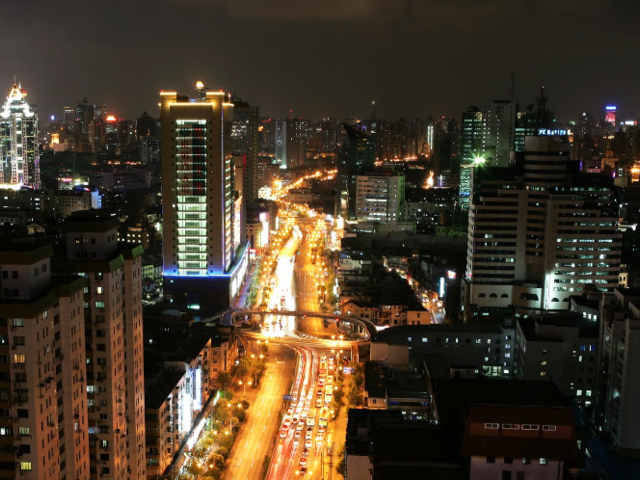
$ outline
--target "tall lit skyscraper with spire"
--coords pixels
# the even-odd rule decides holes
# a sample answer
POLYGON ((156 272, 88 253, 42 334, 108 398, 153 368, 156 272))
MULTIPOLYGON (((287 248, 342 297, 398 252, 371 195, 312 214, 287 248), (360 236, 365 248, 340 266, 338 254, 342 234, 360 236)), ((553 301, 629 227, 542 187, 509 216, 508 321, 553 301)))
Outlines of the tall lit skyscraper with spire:
POLYGON ((209 91, 202 83, 197 82, 195 99, 173 92, 161 92, 161 111, 162 153, 164 293, 176 308, 195 310, 203 314, 214 313, 227 307, 233 303, 245 277, 247 265, 247 246, 243 241, 244 233, 234 229, 234 221, 238 216, 236 199, 242 194, 240 182, 236 182, 231 146, 232 115, 234 105, 226 93, 209 91))
POLYGON ((27 92, 15 81, 0 114, 0 188, 19 188, 24 185, 40 189, 40 175, 38 137, 38 118, 36 113, 25 100, 27 92))

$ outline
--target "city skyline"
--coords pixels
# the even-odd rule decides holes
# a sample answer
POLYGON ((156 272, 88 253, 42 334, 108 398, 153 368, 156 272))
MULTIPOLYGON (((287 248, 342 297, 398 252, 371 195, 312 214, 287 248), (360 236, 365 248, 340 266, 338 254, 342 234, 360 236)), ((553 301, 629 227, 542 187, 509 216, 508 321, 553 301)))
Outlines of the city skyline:
POLYGON ((630 3, 612 6, 566 2, 559 6, 549 2, 529 2, 527 7, 496 0, 479 7, 437 6, 429 2, 412 2, 397 6, 395 1, 373 0, 345 6, 339 2, 305 3, 290 9, 285 2, 272 2, 266 7, 257 2, 171 1, 126 3, 118 1, 102 6, 68 2, 68 9, 44 3, 31 13, 9 4, 5 18, 11 18, 4 30, 7 39, 29 28, 34 31, 20 51, 7 50, 5 60, 8 83, 13 73, 31 93, 41 115, 61 115, 62 105, 74 102, 83 94, 94 102, 106 102, 112 112, 120 118, 134 118, 144 111, 155 112, 158 92, 161 88, 183 89, 197 77, 215 89, 230 90, 272 117, 285 117, 291 109, 296 116, 318 119, 324 117, 369 116, 370 102, 376 100, 380 118, 458 116, 470 105, 510 97, 512 70, 515 74, 515 99, 523 108, 532 103, 539 86, 545 84, 554 110, 560 122, 575 118, 584 110, 598 114, 606 104, 617 104, 621 113, 640 110, 640 97, 632 83, 638 68, 626 61, 619 47, 632 40, 625 28, 639 8, 630 3), (94 34, 84 36, 75 29, 59 30, 70 10, 76 23, 100 22, 94 34), (221 68, 204 67, 193 59, 210 55, 221 68), (51 50, 42 48, 44 42, 56 44, 65 56, 51 55, 51 50), (603 66, 615 63, 615 76, 603 66), (571 14, 576 20, 570 24, 561 20, 571 14), (42 71, 61 72, 55 75, 42 75, 42 71), (607 35, 584 35, 600 31, 607 35), (590 52, 587 62, 581 52, 590 52), (172 59, 169 69, 163 59, 172 59))

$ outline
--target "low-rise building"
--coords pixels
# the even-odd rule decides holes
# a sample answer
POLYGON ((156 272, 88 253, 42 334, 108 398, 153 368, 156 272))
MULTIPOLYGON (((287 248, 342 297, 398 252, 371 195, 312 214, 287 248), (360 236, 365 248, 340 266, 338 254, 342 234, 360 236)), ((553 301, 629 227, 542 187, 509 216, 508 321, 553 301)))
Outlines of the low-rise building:
POLYGON ((596 321, 585 318, 580 314, 568 312, 533 315, 526 319, 518 319, 517 323, 514 368, 517 378, 528 380, 546 380, 553 381, 564 396, 576 398, 588 406, 593 403, 597 391, 599 327, 596 321))
POLYGON ((371 340, 370 360, 386 363, 391 367, 402 369, 417 368, 422 362, 422 354, 441 354, 449 365, 463 365, 472 366, 480 375, 511 378, 513 374, 515 338, 515 328, 508 325, 460 325, 434 324, 430 325, 392 327, 381 331, 371 340))

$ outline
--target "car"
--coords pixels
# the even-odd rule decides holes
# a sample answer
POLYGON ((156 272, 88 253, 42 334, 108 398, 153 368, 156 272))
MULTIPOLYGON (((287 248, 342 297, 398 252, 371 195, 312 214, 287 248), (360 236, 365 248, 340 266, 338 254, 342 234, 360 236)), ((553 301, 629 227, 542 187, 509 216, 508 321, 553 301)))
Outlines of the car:
POLYGON ((323 434, 324 434, 326 427, 322 426, 319 426, 318 430, 318 434, 322 435, 323 434))
POLYGON ((287 431, 283 429, 283 430, 280 431, 280 436, 281 438, 285 438, 287 434, 287 431))
POLYGON ((296 430, 294 436, 294 438, 300 438, 302 433, 302 431, 300 430, 296 430))
POLYGON ((315 415, 309 415, 306 422, 307 426, 314 426, 315 424, 315 415))
POLYGON ((309 456, 309 450, 308 448, 304 448, 302 452, 302 456, 305 457, 309 456))
POLYGON ((318 389, 317 392, 317 397, 322 397, 323 394, 323 390, 322 389, 318 389))
POLYGON ((313 435, 313 433, 312 429, 308 429, 305 434, 305 439, 311 439, 313 435))
POLYGON ((288 411, 287 409, 287 414, 289 417, 293 416, 294 412, 294 408, 293 407, 289 407, 288 411))
POLYGON ((328 378, 327 376, 327 385, 333 385, 334 380, 333 377, 329 376, 328 378))
POLYGON ((311 448, 313 447, 313 443, 312 439, 306 439, 305 442, 305 447, 307 448, 311 448))
POLYGON ((299 422, 296 426, 296 430, 299 431, 303 430, 304 428, 304 422, 299 422))
POLYGON ((320 378, 318 382, 318 386, 321 387, 323 387, 325 384, 325 380, 324 378, 320 378))
POLYGON ((302 412, 300 415, 300 422, 305 422, 307 417, 308 417, 308 413, 306 412, 302 412))
POLYGON ((318 438, 322 438, 324 436, 325 432, 325 430, 324 429, 320 430, 319 428, 318 433, 317 439, 318 438))
POLYGON ((325 394, 329 394, 333 393, 333 386, 331 385, 327 385, 325 388, 325 394))
POLYGON ((307 458, 303 457, 301 457, 299 463, 300 467, 305 467, 307 464, 307 458))
POLYGON ((301 476, 305 476, 307 472, 307 467, 305 466, 306 467, 301 467, 299 471, 299 475, 301 476))
POLYGON ((322 399, 320 398, 319 397, 316 401, 316 408, 322 408, 322 399))
POLYGON ((284 430, 288 430, 290 428, 291 424, 291 420, 287 419, 283 422, 283 428, 284 430))
POLYGON ((309 414, 307 413, 309 412, 311 407, 310 403, 306 404, 305 403, 304 412, 305 413, 309 414))
POLYGON ((330 403, 332 400, 332 396, 333 398, 332 394, 329 393, 325 395, 325 403, 330 403))
POLYGON ((300 444, 300 439, 294 437, 293 441, 293 445, 296 446, 300 444))
POLYGON ((298 423, 299 419, 297 415, 293 416, 293 417, 291 421, 292 424, 294 424, 298 423))
POLYGON ((319 435, 316 439, 316 447, 320 447, 322 445, 324 438, 320 436, 319 435))
POLYGON ((326 418, 322 417, 319 420, 319 425, 322 426, 326 427, 328 424, 328 422, 326 418))

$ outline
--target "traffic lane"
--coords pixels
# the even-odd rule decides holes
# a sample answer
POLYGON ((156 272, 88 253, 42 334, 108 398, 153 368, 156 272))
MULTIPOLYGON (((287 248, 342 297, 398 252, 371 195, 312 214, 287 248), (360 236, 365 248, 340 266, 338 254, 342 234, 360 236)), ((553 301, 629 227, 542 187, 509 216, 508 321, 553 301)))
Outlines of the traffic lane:
POLYGON ((247 416, 233 447, 227 463, 228 467, 223 474, 223 479, 250 480, 258 480, 262 478, 262 465, 265 455, 271 454, 276 436, 279 429, 283 395, 287 393, 292 379, 295 357, 293 350, 287 346, 269 343, 269 360, 261 381, 253 400, 252 404, 247 412, 247 416))

